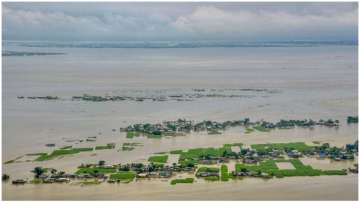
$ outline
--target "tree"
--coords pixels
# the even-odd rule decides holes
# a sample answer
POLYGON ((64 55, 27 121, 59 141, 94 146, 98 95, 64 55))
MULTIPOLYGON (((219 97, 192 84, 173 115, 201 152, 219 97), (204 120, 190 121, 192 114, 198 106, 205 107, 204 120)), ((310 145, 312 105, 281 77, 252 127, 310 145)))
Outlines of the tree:
POLYGON ((31 171, 35 174, 35 178, 37 178, 44 173, 45 173, 46 170, 44 168, 40 167, 35 167, 33 171, 31 171))
POLYGON ((57 170, 55 169, 51 169, 51 174, 56 174, 57 170))
POLYGON ((104 160, 100 160, 98 163, 99 166, 104 166, 105 165, 105 161, 104 160))
POLYGON ((3 174, 2 177, 2 181, 8 181, 10 178, 10 176, 6 174, 3 174))

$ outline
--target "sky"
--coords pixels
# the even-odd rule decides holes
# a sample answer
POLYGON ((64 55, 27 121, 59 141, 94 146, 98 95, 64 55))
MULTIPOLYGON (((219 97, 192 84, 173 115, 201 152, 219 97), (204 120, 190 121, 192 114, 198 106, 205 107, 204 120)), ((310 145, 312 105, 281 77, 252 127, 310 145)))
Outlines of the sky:
POLYGON ((357 41, 358 11, 357 3, 348 2, 334 3, 268 3, 222 2, 198 3, 194 2, 174 3, 161 2, 153 3, 135 2, 131 3, 123 2, 92 3, 86 2, 26 3, 20 2, 4 2, 2 6, 2 28, 3 40, 23 40, 86 41, 245 41, 291 41, 295 40, 304 41, 357 41))

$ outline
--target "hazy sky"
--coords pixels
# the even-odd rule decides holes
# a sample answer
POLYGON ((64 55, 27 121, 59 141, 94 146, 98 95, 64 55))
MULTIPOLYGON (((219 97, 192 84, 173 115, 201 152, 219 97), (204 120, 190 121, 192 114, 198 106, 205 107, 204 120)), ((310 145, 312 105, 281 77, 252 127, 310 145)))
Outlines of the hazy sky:
POLYGON ((119 3, 86 3, 82 2, 72 3, 21 3, 3 3, 3 39, 10 40, 64 40, 75 41, 79 40, 116 41, 138 40, 149 41, 154 40, 158 41, 165 40, 226 40, 249 41, 316 40, 357 40, 358 8, 357 3, 224 3, 119 3))

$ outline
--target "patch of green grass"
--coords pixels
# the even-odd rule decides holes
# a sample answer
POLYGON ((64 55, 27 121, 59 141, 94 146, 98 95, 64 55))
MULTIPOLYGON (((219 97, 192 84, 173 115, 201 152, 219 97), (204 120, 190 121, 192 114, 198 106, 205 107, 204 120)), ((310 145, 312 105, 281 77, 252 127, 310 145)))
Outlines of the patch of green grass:
POLYGON ((346 170, 324 170, 322 171, 324 175, 347 175, 347 174, 346 170))
POLYGON ((192 167, 197 164, 198 164, 198 161, 193 159, 179 159, 179 164, 184 167, 192 167))
POLYGON ((180 183, 193 183, 194 182, 194 178, 186 178, 184 179, 177 179, 171 180, 170 184, 173 185, 180 183))
POLYGON ((220 172, 221 170, 221 181, 228 181, 229 179, 229 174, 227 165, 221 165, 220 172))
POLYGON ((69 149, 73 147, 71 146, 65 146, 61 148, 59 149, 69 149))
POLYGON ((216 135, 223 134, 217 130, 209 130, 208 133, 208 135, 216 135))
POLYGON ((218 173, 219 172, 219 168, 213 167, 201 167, 196 171, 199 172, 211 172, 218 173))
POLYGON ((7 161, 3 164, 10 164, 15 162, 17 160, 14 159, 12 160, 7 161))
POLYGON ((139 137, 141 134, 138 132, 133 131, 129 131, 129 133, 128 131, 126 137, 131 139, 135 137, 139 137))
POLYGON ((123 182, 129 182, 133 181, 134 177, 135 179, 136 174, 134 172, 128 171, 119 171, 121 172, 114 173, 110 175, 110 179, 113 180, 123 182))
POLYGON ((346 174, 346 172, 342 170, 336 170, 326 171, 312 168, 310 165, 305 165, 298 159, 291 159, 287 160, 267 160, 259 163, 259 165, 236 164, 236 172, 245 171, 252 171, 260 173, 267 173, 271 175, 272 176, 280 177, 303 176, 309 176, 332 175, 342 175, 346 174), (276 162, 289 162, 293 165, 295 169, 280 169, 276 166, 276 162))
POLYGON ((249 134, 253 132, 255 130, 252 128, 246 127, 245 130, 245 134, 249 134))
POLYGON ((142 143, 132 142, 133 143, 126 142, 128 143, 123 143, 122 147, 122 151, 131 151, 135 149, 135 147, 139 146, 143 146, 143 145, 142 143))
POLYGON ((162 135, 151 134, 147 134, 145 135, 149 138, 153 138, 158 139, 162 137, 162 135))
POLYGON ((122 146, 134 146, 132 147, 139 146, 143 146, 143 144, 142 143, 134 142, 129 142, 131 143, 127 142, 122 144, 124 145, 122 146))
POLYGON ((271 130, 268 128, 266 128, 260 125, 257 125, 252 128, 254 129, 261 132, 268 132, 271 130))
POLYGON ((20 156, 18 157, 17 157, 14 159, 4 162, 4 164, 7 164, 16 163, 14 162, 22 158, 24 156, 20 156))
POLYGON ((101 174, 99 173, 103 174, 114 173, 116 172, 116 169, 114 168, 108 168, 96 167, 92 167, 86 168, 88 167, 81 167, 83 168, 79 168, 77 172, 76 170, 76 174, 101 174))
POLYGON ((46 155, 46 153, 28 153, 30 154, 26 154, 26 156, 35 156, 46 155))
POLYGON ((182 152, 182 150, 174 150, 169 152, 171 153, 169 154, 181 154, 182 152))
POLYGON ((96 146, 95 149, 96 150, 113 149, 115 148, 115 143, 108 143, 107 145, 103 146, 96 146))
POLYGON ((155 152, 157 153, 153 153, 156 154, 167 154, 167 152, 155 152))
POLYGON ((251 145, 252 148, 257 150, 259 152, 267 152, 273 150, 287 151, 288 150, 297 150, 301 152, 306 152, 310 151, 314 149, 314 147, 307 145, 303 142, 296 142, 292 143, 280 143, 262 144, 257 144, 251 145))
POLYGON ((223 155, 225 151, 226 152, 232 152, 230 147, 222 147, 220 148, 200 148, 190 149, 186 152, 182 152, 180 158, 181 159, 196 159, 202 157, 210 156, 215 157, 219 157, 223 155))
POLYGON ((242 143, 235 143, 233 144, 224 144, 223 147, 217 148, 199 148, 189 149, 188 151, 184 151, 180 152, 180 150, 176 150, 171 152, 174 153, 180 153, 179 162, 182 165, 190 164, 194 165, 199 164, 197 160, 201 158, 216 157, 221 157, 227 154, 233 153, 232 152, 231 147, 234 146, 239 146, 241 149, 242 143))
POLYGON ((162 155, 160 156, 152 156, 148 158, 149 163, 150 162, 157 163, 166 163, 168 159, 168 155, 162 155))
POLYGON ((206 181, 219 181, 219 177, 217 176, 208 176, 204 178, 206 181))
POLYGON ((40 179, 35 178, 29 182, 32 184, 41 184, 42 182, 42 180, 40 179))
POLYGON ((94 151, 93 150, 93 148, 73 148, 69 149, 61 149, 53 151, 51 154, 45 154, 45 153, 41 155, 37 158, 36 157, 35 161, 44 161, 53 159, 61 156, 75 154, 82 152, 94 151))
POLYGON ((131 151, 135 149, 135 147, 127 146, 122 146, 122 151, 131 151))

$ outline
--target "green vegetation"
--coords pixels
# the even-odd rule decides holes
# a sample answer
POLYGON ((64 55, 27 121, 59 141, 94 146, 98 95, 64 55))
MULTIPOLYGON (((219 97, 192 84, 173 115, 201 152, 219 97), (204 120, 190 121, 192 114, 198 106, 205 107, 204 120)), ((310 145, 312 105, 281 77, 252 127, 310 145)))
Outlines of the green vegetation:
POLYGON ((73 147, 71 146, 65 146, 61 148, 59 149, 69 149, 73 147))
POLYGON ((341 170, 324 171, 319 169, 314 169, 310 166, 309 165, 305 165, 298 159, 291 159, 289 160, 267 160, 262 162, 258 165, 236 164, 236 172, 247 172, 251 171, 259 174, 263 173, 267 173, 271 176, 281 177, 300 176, 309 176, 332 175, 345 175, 346 173, 345 171, 341 170), (289 162, 293 165, 295 169, 280 169, 276 166, 276 162, 289 162))
POLYGON ((134 142, 129 143, 127 142, 128 143, 123 143, 123 146, 143 146, 143 144, 142 143, 134 142))
POLYGON ((219 172, 219 168, 213 167, 201 167, 196 171, 199 172, 209 172, 218 173, 219 172))
POLYGON ((260 125, 257 125, 252 128, 254 129, 261 132, 268 132, 271 130, 268 128, 266 128, 260 125))
POLYGON ((210 181, 219 181, 219 176, 208 176, 204 178, 205 180, 210 181))
POLYGON ((247 127, 246 129, 245 127, 245 134, 249 134, 253 132, 255 130, 252 128, 247 127))
POLYGON ((322 171, 324 175, 347 175, 346 170, 324 170, 322 171))
POLYGON ((16 163, 14 162, 22 158, 24 156, 18 156, 20 157, 16 157, 16 158, 5 162, 4 164, 7 164, 16 163))
POLYGON ((116 169, 114 168, 95 167, 82 167, 77 170, 79 171, 76 171, 76 174, 102 174, 115 173, 116 171, 116 169))
POLYGON ((45 153, 41 155, 37 158, 36 157, 35 161, 44 161, 53 159, 61 156, 75 154, 82 152, 94 151, 93 150, 93 148, 72 148, 70 149, 61 149, 53 151, 50 155, 45 153))
POLYGON ((132 139, 134 137, 138 137, 142 134, 141 133, 133 131, 128 131, 126 137, 132 139))
POLYGON ((314 147, 306 145, 304 142, 296 142, 294 143, 281 143, 263 144, 257 144, 251 145, 252 148, 257 150, 257 152, 268 152, 274 150, 284 151, 295 150, 302 152, 308 152, 313 150, 314 148, 314 147))
POLYGON ((17 160, 14 159, 12 160, 7 161, 3 164, 10 164, 15 162, 17 160))
POLYGON ((221 181, 227 181, 229 180, 229 176, 228 167, 225 165, 221 165, 220 172, 221 170, 221 181))
POLYGON ((182 152, 182 150, 174 150, 169 152, 171 153, 169 154, 181 154, 182 152))
POLYGON ((354 123, 358 123, 358 116, 348 116, 347 119, 347 123, 349 124, 354 123))
POLYGON ((35 178, 29 182, 32 184, 38 184, 42 183, 42 180, 37 178, 35 178))
POLYGON ((121 171, 110 175, 110 179, 113 180, 120 182, 129 182, 133 181, 134 177, 135 179, 136 174, 134 172, 128 171, 121 171))
POLYGON ((223 134, 217 130, 208 130, 208 135, 216 135, 223 134))
POLYGON ((26 156, 37 156, 46 155, 46 153, 28 153, 30 154, 26 154, 26 156))
POLYGON ((166 163, 168 159, 168 155, 162 155, 160 156, 152 156, 148 158, 149 163, 150 162, 157 163, 166 163))
POLYGON ((115 143, 108 143, 107 145, 103 146, 96 146, 95 149, 96 150, 113 149, 115 148, 115 143))
POLYGON ((184 179, 177 179, 171 180, 170 184, 173 185, 180 183, 193 183, 194 182, 194 178, 186 178, 184 179))
POLYGON ((122 146, 122 151, 131 151, 135 149, 135 147, 126 146, 122 146))
POLYGON ((132 143, 123 143, 122 147, 122 151, 130 151, 134 150, 136 146, 143 146, 143 144, 141 143, 134 142, 132 143))
POLYGON ((243 144, 241 143, 235 143, 233 144, 224 144, 223 147, 217 148, 199 148, 189 149, 187 152, 183 151, 180 153, 179 162, 182 165, 195 165, 199 162, 196 160, 203 158, 208 159, 212 157, 223 157, 233 153, 230 147, 237 146, 241 148, 243 144))

